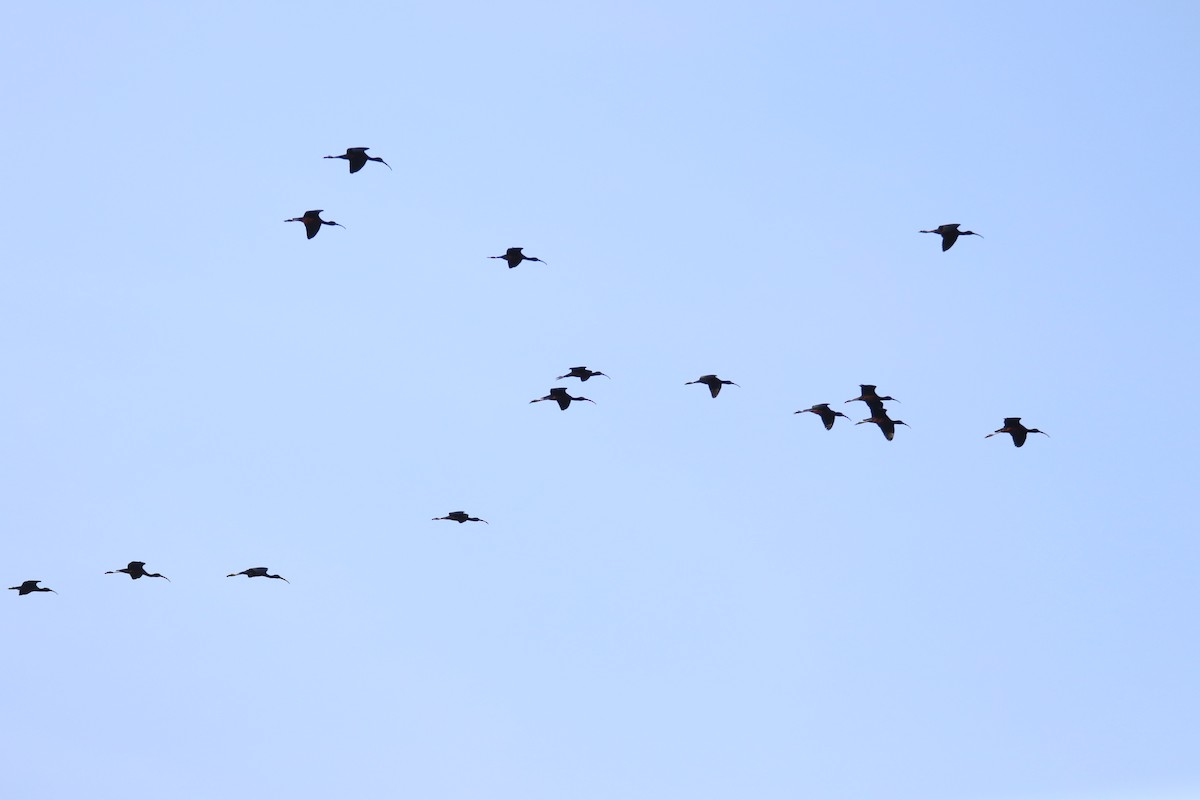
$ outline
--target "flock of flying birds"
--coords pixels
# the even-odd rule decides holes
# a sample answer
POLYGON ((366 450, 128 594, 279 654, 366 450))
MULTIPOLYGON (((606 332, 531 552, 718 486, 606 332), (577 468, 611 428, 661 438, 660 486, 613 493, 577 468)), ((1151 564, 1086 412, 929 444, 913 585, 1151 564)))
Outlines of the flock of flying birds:
MULTIPOLYGON (((863 401, 867 406, 871 416, 854 424, 876 424, 888 441, 893 440, 897 425, 909 426, 903 420, 891 419, 883 401, 896 401, 892 396, 879 396, 876 385, 862 384, 860 395, 845 402, 863 401)), ((367 155, 368 147, 350 147, 341 155, 328 155, 323 158, 347 160, 350 174, 360 171, 371 160, 393 169, 382 158, 367 155)), ((1023 447, 1030 432, 1050 436, 1039 429, 1025 427, 1019 417, 1008 417, 1001 428, 983 438, 989 438, 998 434, 1010 434, 1016 447, 1023 447)), ((303 222, 308 240, 314 238, 324 225, 346 227, 334 221, 320 219, 324 209, 307 210, 302 216, 284 220, 303 222)), ((949 250, 961 236, 982 236, 976 232, 959 230, 961 224, 955 223, 920 232, 941 235, 943 252, 949 250)), ((552 400, 565 412, 573 402, 596 402, 588 398, 571 396, 565 387, 555 387, 545 396, 531 400, 530 404, 552 400)), ((820 403, 793 413, 813 413, 819 417, 827 430, 832 429, 838 417, 850 418, 847 414, 831 409, 829 403, 820 403)), ((724 385, 739 386, 734 382, 708 373, 684 385, 701 384, 707 386, 713 399, 717 398, 724 385)), ((144 561, 131 561, 125 568, 108 571, 104 574, 126 573, 133 581, 147 576, 169 580, 164 574, 146 572, 144 561)), ((540 258, 524 255, 522 247, 509 247, 503 255, 488 257, 504 260, 511 270, 524 261, 547 263, 540 258)), ((604 373, 577 365, 555 379, 578 378, 582 383, 596 376, 610 377, 604 373)), ((26 580, 18 586, 8 587, 20 596, 37 592, 56 592, 52 589, 39 586, 40 580, 26 580)), ((263 577, 288 581, 280 575, 270 574, 267 567, 253 567, 227 576, 263 577)), ((432 519, 461 522, 488 522, 460 510, 432 519)))

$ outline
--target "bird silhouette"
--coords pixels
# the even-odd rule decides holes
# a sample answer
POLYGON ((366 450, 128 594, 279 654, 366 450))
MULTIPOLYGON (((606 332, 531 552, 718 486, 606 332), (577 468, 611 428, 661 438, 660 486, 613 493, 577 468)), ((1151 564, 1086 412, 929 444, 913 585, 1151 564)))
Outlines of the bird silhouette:
POLYGON ((369 161, 376 161, 382 163, 391 170, 391 167, 382 158, 369 156, 365 152, 371 148, 365 147, 353 147, 347 149, 346 153, 342 155, 330 155, 323 157, 327 159, 344 159, 348 161, 350 173, 354 173, 360 170, 369 161))
POLYGON ((151 577, 162 578, 170 582, 166 576, 156 573, 149 573, 144 570, 145 562, 135 561, 130 561, 128 566, 119 570, 107 571, 103 574, 127 573, 131 579, 136 580, 142 577, 151 577))
POLYGON ((291 582, 279 575, 274 575, 268 574, 268 568, 264 567, 254 567, 238 573, 233 573, 226 576, 233 577, 240 575, 244 575, 250 578, 263 577, 283 580, 290 583, 291 582))
POLYGON ((535 403, 550 400, 556 401, 561 409, 566 411, 572 401, 585 401, 595 403, 587 397, 574 397, 570 396, 565 388, 561 387, 551 388, 549 395, 530 401, 530 403, 535 403))
POLYGON ((734 382, 729 380, 723 380, 714 375, 710 374, 704 375, 694 381, 687 382, 683 385, 699 384, 703 384, 707 385, 713 398, 716 398, 720 392, 722 386, 727 384, 741 387, 734 382))
POLYGON ((543 263, 548 263, 539 258, 527 256, 522 253, 523 248, 519 247, 511 247, 507 249, 505 254, 500 256, 491 256, 488 258, 497 259, 502 259, 506 261, 510 269, 516 267, 523 261, 533 261, 543 263))
POLYGON ((954 224, 944 224, 932 230, 922 230, 921 233, 934 233, 939 234, 942 238, 942 248, 943 252, 951 248, 957 240, 960 235, 970 235, 983 236, 972 231, 959 231, 960 224, 956 223, 954 224))
POLYGON ((851 418, 842 412, 831 410, 828 403, 823 403, 793 413, 797 414, 809 412, 818 415, 823 423, 825 428, 829 431, 833 427, 837 417, 843 417, 849 419, 851 418))
POLYGON ((878 411, 874 411, 871 417, 856 423, 856 425, 867 423, 873 423, 877 425, 887 440, 892 441, 895 433, 896 425, 904 425, 907 427, 911 427, 901 420, 892 420, 881 407, 878 411))
POLYGON ((9 590, 14 590, 18 591, 18 596, 23 596, 35 592, 50 592, 57 593, 53 589, 37 586, 41 582, 37 580, 26 580, 20 586, 9 587, 9 590))
POLYGON ((303 216, 286 220, 285 222, 299 221, 303 223, 305 227, 308 239, 314 238, 321 229, 322 225, 334 225, 345 228, 345 226, 335 222, 322 220, 319 216, 323 210, 308 210, 303 216))
POLYGON ((557 376, 556 379, 563 379, 573 377, 578 378, 585 383, 589 378, 596 376, 602 376, 609 378, 605 373, 588 369, 586 366, 571 367, 568 373, 564 375, 557 376))
POLYGON ((890 401, 901 402, 890 396, 880 396, 876 390, 876 385, 860 385, 861 395, 844 402, 848 403, 858 401, 862 401, 866 403, 873 417, 881 413, 886 415, 886 411, 884 410, 883 401, 890 401))
POLYGON ((1013 440, 1014 446, 1021 447, 1025 444, 1028 433, 1038 433, 1048 436, 1050 435, 1035 428, 1028 428, 1021 423, 1019 417, 1014 418, 1005 418, 1003 427, 984 437, 989 438, 997 434, 1006 433, 1011 435, 1013 440))
POLYGON ((487 521, 477 517, 469 516, 463 511, 454 511, 443 517, 433 518, 433 520, 443 520, 454 521, 459 523, 470 522, 483 522, 489 524, 487 521))

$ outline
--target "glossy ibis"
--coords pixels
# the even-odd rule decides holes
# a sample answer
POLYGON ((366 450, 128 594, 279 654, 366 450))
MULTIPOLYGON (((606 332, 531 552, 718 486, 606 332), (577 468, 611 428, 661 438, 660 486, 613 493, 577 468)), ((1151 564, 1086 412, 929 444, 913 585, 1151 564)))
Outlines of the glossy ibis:
POLYGON ((51 592, 58 593, 52 589, 38 586, 39 580, 26 580, 20 586, 9 587, 9 590, 14 590, 18 591, 18 596, 23 596, 35 592, 51 592))
POLYGON ((302 222, 305 227, 308 239, 314 238, 320 230, 322 225, 335 225, 345 228, 345 226, 335 222, 322 220, 319 215, 324 210, 309 210, 301 217, 285 220, 285 222, 298 221, 302 222))
POLYGON ((890 396, 881 396, 877 393, 875 385, 860 385, 861 395, 846 402, 862 401, 866 403, 872 415, 886 414, 882 401, 890 401, 901 402, 890 396))
POLYGON ((911 427, 901 420, 892 420, 882 408, 873 412, 871 417, 856 423, 856 425, 867 423, 872 423, 877 425, 887 440, 892 441, 895 433, 896 425, 903 425, 911 427))
POLYGON ((506 261, 510 269, 516 267, 523 261, 531 261, 543 263, 548 263, 539 258, 527 256, 522 253, 523 248, 519 247, 511 247, 507 249, 505 254, 500 256, 494 256, 488 257, 494 259, 502 259, 506 261))
POLYGON ((1048 436, 1050 435, 1035 428, 1028 428, 1021 423, 1019 417, 1014 418, 1005 418, 1003 427, 984 437, 989 438, 997 434, 1006 433, 1011 435, 1015 446, 1018 447, 1024 446, 1028 433, 1038 433, 1048 436))
POLYGON ((793 413, 797 414, 809 412, 818 415, 823 423, 825 428, 829 431, 833 427, 837 417, 843 417, 849 419, 850 417, 844 413, 832 410, 827 402, 808 408, 793 413))
POLYGON ((934 233, 939 234, 942 238, 942 248, 943 252, 951 248, 957 240, 960 235, 970 235, 983 236, 972 231, 959 231, 960 224, 956 223, 954 224, 944 224, 932 230, 922 230, 921 233, 934 233))
POLYGON ((279 575, 274 575, 268 574, 268 568, 264 567, 254 567, 238 573, 233 573, 226 576, 233 577, 240 575, 244 575, 250 578, 263 577, 283 580, 290 583, 291 582, 279 575))
POLYGON ((454 511, 443 517, 433 518, 433 520, 443 520, 454 521, 459 523, 472 522, 483 522, 489 524, 487 521, 477 517, 469 516, 463 511, 454 511))
POLYGON ((136 580, 142 577, 154 577, 169 580, 166 576, 156 573, 149 573, 144 570, 145 562, 131 561, 127 567, 117 570, 111 571, 107 571, 103 574, 127 573, 131 579, 136 580))
POLYGON ((552 400, 557 402, 561 410, 566 411, 572 401, 585 401, 595 403, 587 397, 573 397, 568 394, 566 389, 561 387, 551 388, 549 395, 530 401, 532 403, 552 400))
POLYGON ((585 382, 590 378, 596 376, 602 376, 609 378, 605 373, 598 371, 591 370, 584 366, 571 367, 567 374, 555 377, 560 380, 572 377, 576 377, 585 382))
POLYGON ((703 384, 707 385, 713 398, 717 398, 722 386, 727 384, 741 387, 734 382, 729 380, 723 380, 712 374, 708 375, 703 375, 695 381, 686 382, 684 385, 698 384, 703 384))
POLYGON ((323 157, 327 159, 344 159, 348 161, 350 173, 354 173, 362 169, 368 161, 376 161, 382 163, 391 170, 391 167, 382 158, 369 156, 365 152, 371 148, 365 147, 353 147, 347 149, 346 153, 342 155, 330 155, 323 157))

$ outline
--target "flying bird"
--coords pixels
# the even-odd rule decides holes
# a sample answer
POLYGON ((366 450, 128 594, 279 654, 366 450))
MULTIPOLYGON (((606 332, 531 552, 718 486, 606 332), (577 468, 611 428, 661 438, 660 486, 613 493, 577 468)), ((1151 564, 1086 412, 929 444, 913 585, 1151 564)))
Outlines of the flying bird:
POLYGON ((723 380, 714 375, 710 374, 704 375, 694 381, 687 382, 683 385, 689 385, 698 383, 707 385, 713 398, 717 398, 722 386, 727 384, 741 387, 734 382, 729 380, 723 380))
POLYGON ((856 425, 867 423, 872 423, 877 425, 887 440, 892 442, 896 429, 896 425, 904 425, 907 427, 911 427, 901 420, 892 420, 881 407, 879 411, 874 411, 871 417, 856 423, 856 425))
POLYGON ((507 249, 505 254, 500 256, 491 256, 488 258, 497 259, 502 259, 506 261, 510 269, 516 267, 523 261, 533 261, 543 263, 548 263, 539 258, 527 256, 522 253, 523 248, 519 247, 511 247, 507 249))
POLYGON ((14 590, 18 591, 18 596, 23 596, 35 592, 52 592, 57 593, 53 589, 37 586, 41 582, 37 580, 26 580, 20 586, 9 587, 9 590, 14 590))
POLYGON ((1028 428, 1021 423, 1019 417, 1013 418, 1005 418, 1003 427, 984 437, 989 438, 997 434, 1006 433, 1011 435, 1013 440, 1014 446, 1019 447, 1024 446, 1028 433, 1038 433, 1048 436, 1050 435, 1035 428, 1028 428))
POLYGON ((609 378, 605 373, 588 369, 586 366, 577 366, 571 368, 567 374, 555 377, 560 380, 565 378, 576 377, 585 382, 590 378, 596 376, 602 376, 609 378))
POLYGON ((345 226, 335 222, 322 220, 319 216, 323 210, 308 210, 303 216, 286 220, 285 222, 299 221, 304 223, 308 239, 314 238, 321 229, 321 225, 335 225, 345 228, 345 226))
POLYGON ((943 252, 951 248, 957 240, 960 235, 970 235, 983 236, 972 231, 959 231, 960 224, 956 223, 954 224, 943 224, 932 230, 922 230, 921 233, 934 233, 939 234, 942 238, 942 248, 943 252))
POLYGON ((890 401, 901 402, 890 396, 880 396, 876 390, 876 385, 860 385, 861 395, 844 402, 848 403, 858 401, 862 401, 866 403, 873 417, 879 414, 887 415, 884 409, 883 401, 890 401))
POLYGON ((226 576, 233 577, 240 575, 244 575, 250 578, 263 577, 283 580, 290 583, 291 582, 279 575, 274 575, 268 574, 268 568, 264 567, 254 567, 238 573, 233 573, 226 576))
POLYGON ((459 523, 470 522, 483 522, 489 524, 487 521, 477 517, 469 516, 463 511, 454 511, 443 517, 433 518, 433 520, 443 520, 454 521, 459 523))
POLYGON ((346 153, 342 155, 330 155, 323 157, 327 159, 344 159, 348 161, 350 173, 354 173, 362 169, 368 161, 376 161, 382 163, 391 170, 392 168, 382 158, 369 156, 365 152, 371 148, 365 147, 353 147, 347 149, 346 153))
POLYGON ((843 417, 849 419, 851 418, 842 412, 831 410, 828 403, 823 403, 793 413, 797 414, 809 412, 818 415, 823 423, 825 428, 829 431, 833 427, 837 417, 843 417))
POLYGON ((135 561, 130 561, 127 567, 117 570, 111 571, 107 571, 103 574, 127 573, 131 579, 136 580, 142 577, 153 577, 166 579, 170 582, 166 576, 156 573, 149 573, 144 570, 145 562, 135 561))
POLYGON ((566 411, 572 401, 585 401, 595 403, 587 397, 574 397, 570 396, 565 388, 559 387, 551 388, 549 395, 530 401, 532 403, 552 400, 557 402, 561 410, 566 411))

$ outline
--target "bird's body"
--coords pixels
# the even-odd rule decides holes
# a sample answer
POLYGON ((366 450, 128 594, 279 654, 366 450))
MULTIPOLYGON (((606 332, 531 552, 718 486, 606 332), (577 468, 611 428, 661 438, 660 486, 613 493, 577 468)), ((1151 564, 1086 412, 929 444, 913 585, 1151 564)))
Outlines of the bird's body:
POLYGON ((376 161, 382 163, 391 170, 391 167, 382 158, 369 156, 365 152, 371 148, 365 147, 353 147, 347 149, 346 153, 342 155, 330 155, 323 157, 327 159, 344 159, 348 161, 350 173, 354 173, 362 169, 368 161, 376 161))
POLYGON ((502 259, 506 261, 510 269, 516 267, 523 261, 531 261, 545 263, 542 259, 524 255, 521 247, 511 247, 507 249, 505 254, 500 256, 494 256, 488 257, 494 259, 502 259))
POLYGON ((919 231, 923 233, 934 233, 939 234, 942 238, 942 250, 944 252, 951 248, 961 235, 971 235, 982 236, 972 231, 959 231, 960 223, 944 224, 934 229, 919 231))
POLYGON ((23 596, 35 592, 49 592, 58 593, 52 589, 38 586, 40 580, 27 580, 18 586, 9 587, 9 590, 14 590, 18 591, 18 596, 23 596))
POLYGON ((268 574, 268 568, 264 567, 254 567, 238 573, 231 573, 226 577, 234 577, 240 575, 244 575, 250 578, 263 577, 283 580, 290 583, 291 582, 279 575, 268 574))
POLYGON ((596 376, 602 376, 609 378, 605 373, 588 369, 586 366, 571 367, 568 373, 564 375, 556 376, 558 380, 574 377, 579 378, 582 382, 586 382, 590 378, 596 376))
POLYGON ((486 520, 472 516, 468 516, 466 512, 462 511, 454 511, 442 517, 434 518, 432 520, 443 520, 454 521, 459 523, 472 522, 481 522, 489 524, 486 520))
POLYGON ((572 401, 585 401, 595 403, 587 397, 574 397, 570 396, 565 388, 561 387, 551 388, 549 395, 537 399, 531 400, 530 403, 535 403, 550 400, 556 401, 561 409, 566 411, 572 401))
POLYGON ((997 434, 1006 433, 1011 435, 1013 440, 1014 446, 1021 447, 1025 444, 1028 433, 1039 433, 1049 437, 1049 434, 1034 428, 1028 428, 1021 423, 1019 417, 1015 418, 1005 418, 1003 427, 984 437, 989 438, 997 434))
POLYGON ((126 567, 118 570, 106 571, 105 574, 109 574, 124 573, 129 575, 131 579, 136 580, 142 577, 151 577, 162 578, 169 581, 166 576, 156 573, 149 573, 144 570, 145 562, 131 561, 126 567))
POLYGON ((848 403, 858 401, 862 401, 866 403, 872 415, 875 416, 882 414, 886 417, 886 412, 883 405, 884 401, 900 402, 891 396, 880 396, 876 390, 876 385, 860 385, 861 395, 844 402, 848 403))
POLYGON ((710 374, 708 375, 703 375, 696 380, 687 382, 683 385, 699 384, 703 384, 707 385, 713 398, 717 397, 723 385, 730 385, 739 386, 735 382, 728 380, 723 380, 714 375, 710 374))
POLYGON ((877 425, 887 440, 892 441, 894 437, 895 431, 897 425, 902 425, 909 426, 903 420, 892 420, 882 408, 877 411, 873 411, 872 416, 855 424, 873 423, 877 425))
POLYGON ((843 417, 849 419, 849 416, 841 412, 832 410, 828 403, 822 403, 793 413, 797 414, 810 412, 819 416, 826 429, 831 430, 837 417, 843 417))
POLYGON ((285 222, 298 221, 302 222, 305 227, 308 240, 314 238, 321 229, 322 225, 334 225, 345 228, 345 226, 333 221, 326 221, 319 218, 323 210, 310 210, 300 217, 285 220, 285 222))

